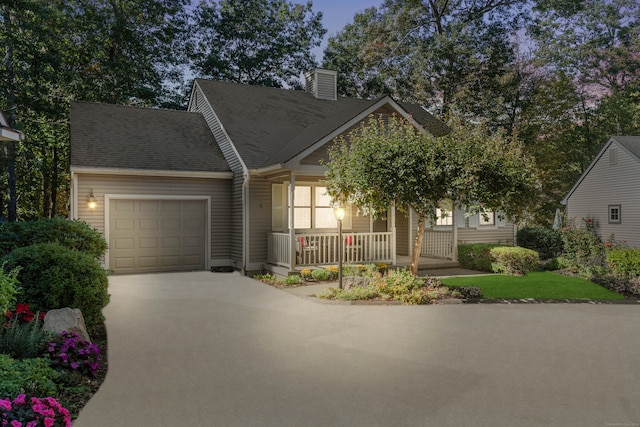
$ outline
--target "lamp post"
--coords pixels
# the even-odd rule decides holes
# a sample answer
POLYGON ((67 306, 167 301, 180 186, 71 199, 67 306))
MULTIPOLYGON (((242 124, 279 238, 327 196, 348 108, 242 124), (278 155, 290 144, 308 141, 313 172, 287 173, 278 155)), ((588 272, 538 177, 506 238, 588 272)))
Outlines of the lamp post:
POLYGON ((338 247, 339 251, 338 258, 338 271, 339 289, 343 288, 342 266, 343 258, 343 251, 342 228, 342 222, 345 216, 345 208, 339 205, 334 207, 334 215, 338 223, 339 236, 338 237, 338 247))

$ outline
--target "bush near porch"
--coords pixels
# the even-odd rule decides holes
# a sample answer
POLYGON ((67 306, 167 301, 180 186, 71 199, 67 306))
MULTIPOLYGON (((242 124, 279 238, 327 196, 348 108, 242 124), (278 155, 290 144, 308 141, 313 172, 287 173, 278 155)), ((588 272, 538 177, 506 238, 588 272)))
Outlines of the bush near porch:
POLYGON ((20 420, 25 426, 30 421, 48 424, 37 410, 48 408, 55 425, 68 425, 99 387, 106 375, 106 333, 102 319, 101 310, 108 300, 106 289, 106 273, 97 260, 106 251, 106 243, 100 234, 83 223, 58 219, 6 224, 0 226, 1 250, 8 252, 0 262, 0 293, 2 300, 0 315, 0 418, 9 423, 13 420, 20 420), (54 335, 42 330, 42 318, 46 311, 65 305, 82 310, 93 343, 89 343, 69 333, 54 335), (29 230, 35 230, 32 241, 39 244, 29 245, 29 230))

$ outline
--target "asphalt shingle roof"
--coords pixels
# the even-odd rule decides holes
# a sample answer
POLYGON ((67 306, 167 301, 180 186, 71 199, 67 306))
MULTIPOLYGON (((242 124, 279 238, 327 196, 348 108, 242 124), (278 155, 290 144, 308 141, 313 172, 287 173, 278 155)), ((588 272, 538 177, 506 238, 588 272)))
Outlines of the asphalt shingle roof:
POLYGON ((632 153, 640 160, 640 136, 615 136, 611 138, 617 141, 632 153))
MULTIPOLYGON (((321 100, 306 92, 197 79, 198 83, 245 163, 250 168, 258 168, 286 162, 379 101, 340 97, 336 100, 321 100)), ((419 106, 405 103, 400 105, 419 123, 428 131, 436 136, 441 136, 449 132, 449 128, 442 122, 428 113, 419 106)))
POLYGON ((71 141, 71 167, 115 168, 153 170, 213 172, 225 172, 230 170, 202 114, 176 110, 156 109, 73 101, 71 105, 70 119, 71 141))

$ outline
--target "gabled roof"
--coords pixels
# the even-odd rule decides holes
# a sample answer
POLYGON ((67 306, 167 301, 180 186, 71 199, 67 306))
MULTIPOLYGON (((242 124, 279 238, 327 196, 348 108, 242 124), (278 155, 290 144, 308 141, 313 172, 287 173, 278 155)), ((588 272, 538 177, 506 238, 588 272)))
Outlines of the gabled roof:
POLYGON ((640 163, 640 136, 612 136, 604 146, 585 171, 577 181, 561 202, 561 204, 566 205, 570 197, 585 178, 594 166, 604 154, 611 145, 615 142, 619 143, 628 153, 640 163))
POLYGON ((336 130, 346 125, 351 120, 385 99, 396 108, 401 108, 426 130, 436 136, 442 136, 450 131, 446 125, 417 105, 395 103, 389 96, 371 100, 340 97, 336 100, 321 100, 306 92, 197 79, 196 83, 201 88, 248 169, 260 168, 286 162, 336 130))
POLYGON ((131 169, 165 171, 228 172, 230 169, 219 148, 203 116, 199 113, 180 111, 72 101, 70 115, 71 168, 131 169))

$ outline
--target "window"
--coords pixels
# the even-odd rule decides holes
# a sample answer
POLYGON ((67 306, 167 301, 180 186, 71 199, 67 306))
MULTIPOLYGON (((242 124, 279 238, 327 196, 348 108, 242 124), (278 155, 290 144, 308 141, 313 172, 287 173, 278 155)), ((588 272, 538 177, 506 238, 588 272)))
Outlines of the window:
POLYGON ((621 205, 609 205, 608 208, 609 223, 612 224, 620 224, 621 222, 621 205))
POLYGON ((479 225, 482 226, 491 226, 495 225, 495 213, 493 212, 488 212, 484 211, 486 212, 480 212, 479 215, 479 225))
POLYGON ((444 201, 440 203, 440 206, 436 210, 436 226, 453 226, 453 219, 452 212, 453 204, 449 201, 444 201))
MULTIPOLYGON (((322 186, 302 185, 296 185, 294 192, 294 229, 334 229, 338 226, 337 221, 334 216, 331 197, 326 193, 326 187, 322 186)), ((289 222, 290 206, 289 195, 287 191, 287 225, 289 222)), ((342 224, 346 227, 347 223, 342 224)))

